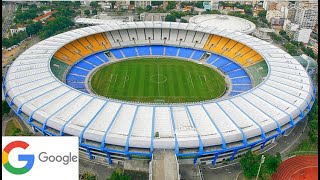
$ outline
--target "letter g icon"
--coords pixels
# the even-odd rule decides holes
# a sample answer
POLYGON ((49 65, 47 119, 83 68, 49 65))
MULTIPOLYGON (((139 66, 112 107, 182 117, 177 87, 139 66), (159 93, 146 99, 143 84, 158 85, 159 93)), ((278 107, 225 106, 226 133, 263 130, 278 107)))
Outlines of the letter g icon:
POLYGON ((34 155, 32 154, 20 155, 19 153, 18 157, 18 161, 27 161, 27 164, 23 167, 19 168, 15 168, 15 167, 11 165, 8 159, 10 151, 15 148, 19 148, 26 149, 29 145, 28 143, 21 141, 13 141, 6 146, 2 152, 2 163, 6 170, 11 173, 17 175, 21 175, 27 173, 33 167, 34 163, 34 155))

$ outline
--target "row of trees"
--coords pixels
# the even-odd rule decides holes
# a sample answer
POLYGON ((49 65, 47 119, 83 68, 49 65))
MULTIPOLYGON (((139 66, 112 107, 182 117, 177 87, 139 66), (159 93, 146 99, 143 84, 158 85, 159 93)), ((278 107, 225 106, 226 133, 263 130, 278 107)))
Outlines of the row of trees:
POLYGON ((42 28, 43 29, 39 32, 39 36, 41 39, 45 39, 58 33, 61 32, 65 31, 68 28, 72 26, 74 26, 74 22, 69 18, 67 18, 63 16, 60 16, 56 18, 52 21, 49 21, 46 26, 42 28))
POLYGON ((305 46, 302 42, 294 41, 287 35, 285 31, 281 30, 278 35, 275 33, 271 33, 271 36, 275 41, 280 42, 284 41, 285 42, 284 47, 290 55, 296 56, 301 54, 301 52, 302 52, 307 55, 311 57, 316 59, 318 58, 316 54, 314 54, 313 50, 310 48, 305 46))
MULTIPOLYGON (((249 150, 240 160, 240 165, 243 171, 244 176, 249 179, 255 178, 257 176, 262 156, 262 154, 257 154, 253 153, 249 150)), ((282 162, 280 153, 276 153, 278 154, 275 156, 268 154, 264 154, 265 158, 264 162, 261 166, 259 177, 264 180, 271 179, 272 174, 276 172, 278 168, 281 163, 282 162)))
POLYGON ((2 39, 2 46, 6 48, 8 48, 14 45, 18 45, 18 43, 19 43, 23 40, 27 38, 28 36, 27 32, 23 31, 16 33, 11 37, 2 39))
POLYGON ((102 7, 97 3, 99 2, 93 1, 90 3, 90 5, 92 9, 91 13, 89 9, 84 10, 84 14, 87 16, 91 15, 89 14, 96 15, 97 15, 98 10, 96 10, 102 7))
POLYGON ((184 23, 188 22, 184 19, 182 19, 181 18, 181 17, 189 15, 192 15, 192 12, 187 12, 175 11, 171 11, 173 12, 169 12, 171 13, 165 17, 165 21, 172 22, 176 22, 176 18, 177 19, 181 19, 181 21, 182 22, 186 22, 184 23))
POLYGON ((33 4, 29 6, 26 4, 20 4, 22 5, 18 5, 16 13, 15 18, 13 21, 13 22, 18 23, 24 23, 28 20, 34 19, 34 18, 38 16, 38 12, 37 7, 35 4, 33 4), (28 8, 27 10, 23 12, 22 9, 23 7, 28 8))

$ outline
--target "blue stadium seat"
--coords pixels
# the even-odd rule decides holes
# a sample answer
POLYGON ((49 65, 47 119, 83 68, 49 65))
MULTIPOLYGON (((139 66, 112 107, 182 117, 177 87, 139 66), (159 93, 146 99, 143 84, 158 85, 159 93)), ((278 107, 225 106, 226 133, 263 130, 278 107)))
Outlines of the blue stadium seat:
POLYGON ((138 55, 141 56, 146 56, 150 55, 150 47, 148 46, 139 46, 135 48, 138 50, 138 55))
POLYGON ((104 63, 103 62, 103 61, 97 58, 96 56, 92 55, 83 59, 88 62, 89 62, 94 65, 98 66, 104 63))
POLYGON ((192 59, 197 60, 198 60, 203 56, 204 52, 204 51, 199 50, 195 50, 194 55, 193 53, 192 59))
POLYGON ((85 77, 73 75, 68 74, 66 78, 67 82, 84 82, 85 81, 85 77))
POLYGON ((210 54, 212 55, 208 58, 207 63, 210 64, 215 61, 218 57, 221 57, 215 54, 210 54))
POLYGON ((240 69, 227 73, 227 75, 231 78, 243 76, 248 76, 246 72, 242 69, 240 69))
POLYGON ((86 93, 90 93, 85 89, 77 89, 79 90, 86 93))
POLYGON ((218 68, 223 66, 231 62, 231 61, 223 57, 220 57, 218 60, 213 63, 212 64, 216 67, 218 68))
POLYGON ((240 94, 242 92, 235 92, 231 91, 229 95, 230 96, 234 96, 240 94))
POLYGON ((164 46, 151 46, 152 55, 161 55, 161 57, 164 53, 164 46))
POLYGON ((66 84, 76 89, 85 89, 86 88, 84 83, 75 83, 69 82, 66 84))
POLYGON ((135 48, 136 47, 125 47, 127 48, 123 48, 121 49, 125 56, 128 57, 133 57, 137 56, 137 54, 135 48))
POLYGON ((237 78, 231 79, 232 84, 251 84, 251 81, 249 77, 240 77, 242 78, 237 78))
POLYGON ((69 72, 69 73, 82 75, 85 76, 90 72, 76 67, 72 67, 70 71, 69 72))
POLYGON ((102 60, 105 62, 108 62, 109 61, 106 55, 102 52, 95 54, 97 56, 102 60))
POLYGON ((109 51, 118 59, 122 59, 123 57, 123 56, 120 50, 118 49, 113 49, 109 51))
POLYGON ((240 66, 233 62, 231 63, 226 65, 220 68, 221 70, 227 73, 228 72, 241 68, 240 66))
POLYGON ((89 64, 86 62, 81 60, 81 61, 74 65, 88 70, 90 70, 94 68, 94 66, 90 64, 89 64))
POLYGON ((192 54, 194 50, 193 49, 185 48, 180 48, 179 53, 179 55, 177 56, 185 58, 190 58, 190 57, 192 54))
POLYGON ((251 85, 232 85, 232 91, 246 91, 250 89, 251 89, 251 85))
POLYGON ((166 46, 166 50, 165 55, 168 56, 176 56, 177 54, 178 48, 176 47, 170 46, 166 46))

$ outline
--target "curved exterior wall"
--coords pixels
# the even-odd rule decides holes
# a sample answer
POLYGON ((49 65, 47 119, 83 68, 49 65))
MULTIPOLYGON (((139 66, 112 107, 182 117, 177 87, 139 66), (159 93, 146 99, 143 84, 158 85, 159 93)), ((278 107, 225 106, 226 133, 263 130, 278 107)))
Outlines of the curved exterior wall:
POLYGON ((131 22, 87 27, 74 30, 51 37, 31 47, 17 58, 6 73, 3 83, 3 89, 7 101, 12 109, 23 119, 36 129, 47 135, 67 135, 80 136, 80 146, 88 150, 90 157, 93 150, 106 155, 111 163, 111 156, 117 154, 129 157, 133 155, 150 156, 155 148, 174 149, 178 156, 188 156, 193 157, 196 163, 197 158, 207 155, 215 156, 209 161, 215 162, 219 155, 230 154, 232 160, 239 150, 259 146, 263 147, 266 142, 282 134, 301 120, 311 108, 314 100, 314 88, 312 82, 307 73, 299 63, 287 53, 271 44, 245 34, 211 27, 203 27, 192 24, 160 22, 131 22), (195 42, 186 39, 183 44, 180 40, 176 41, 149 39, 139 41, 111 42, 112 48, 127 46, 150 44, 161 44, 181 46, 202 49, 210 33, 232 39, 248 46, 260 54, 268 64, 269 71, 265 80, 258 86, 242 94, 224 99, 219 99, 201 103, 190 103, 177 105, 143 104, 111 100, 83 93, 68 86, 57 79, 50 70, 50 60, 56 51, 66 44, 76 39, 93 34, 125 29, 140 29, 138 28, 169 29, 179 31, 192 31, 203 33, 203 40, 195 42), (155 137, 155 132, 159 132, 160 137, 155 137))

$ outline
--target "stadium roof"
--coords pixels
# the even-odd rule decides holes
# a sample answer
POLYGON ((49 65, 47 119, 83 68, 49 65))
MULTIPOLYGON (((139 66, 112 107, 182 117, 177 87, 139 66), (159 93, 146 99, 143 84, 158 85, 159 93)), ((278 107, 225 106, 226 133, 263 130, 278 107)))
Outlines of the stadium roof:
POLYGON ((212 26, 217 27, 222 29, 226 29, 243 33, 248 34, 253 33, 256 28, 255 24, 250 21, 246 20, 245 19, 233 16, 214 14, 207 14, 203 15, 198 15, 190 18, 188 22, 198 24, 204 26, 212 26))

